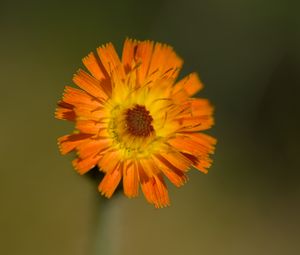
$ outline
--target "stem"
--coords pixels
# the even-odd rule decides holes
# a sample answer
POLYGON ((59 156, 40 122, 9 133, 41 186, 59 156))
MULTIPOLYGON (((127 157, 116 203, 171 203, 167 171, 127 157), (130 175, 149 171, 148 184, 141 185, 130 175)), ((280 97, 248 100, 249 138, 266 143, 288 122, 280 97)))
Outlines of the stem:
POLYGON ((94 214, 95 223, 93 239, 93 244, 92 255, 110 255, 119 254, 120 242, 120 209, 118 205, 120 202, 119 196, 115 195, 115 197, 111 199, 107 200, 106 198, 100 197, 100 199, 97 199, 97 208, 95 208, 96 213, 94 214))

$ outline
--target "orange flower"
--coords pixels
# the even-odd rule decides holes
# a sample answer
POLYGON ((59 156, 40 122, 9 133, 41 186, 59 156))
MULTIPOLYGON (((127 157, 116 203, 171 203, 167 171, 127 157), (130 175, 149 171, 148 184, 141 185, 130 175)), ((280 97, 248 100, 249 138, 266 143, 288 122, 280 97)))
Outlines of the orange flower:
POLYGON ((122 60, 118 56, 113 45, 109 43, 97 49, 97 54, 91 53, 82 60, 89 73, 80 69, 74 76, 73 81, 80 89, 67 86, 56 111, 56 118, 75 122, 75 131, 58 139, 60 150, 62 154, 75 150, 78 157, 72 162, 75 168, 81 175, 96 166, 106 174, 99 185, 99 191, 107 197, 111 197, 121 180, 123 181, 124 192, 127 197, 134 197, 138 195, 139 183, 148 202, 153 204, 157 207, 164 207, 170 204, 167 187, 164 181, 163 174, 175 185, 179 187, 187 181, 187 171, 193 166, 202 172, 207 173, 207 168, 212 164, 208 154, 213 153, 216 140, 210 136, 199 132, 210 128, 213 124, 212 113, 213 109, 208 100, 200 98, 191 98, 203 87, 197 74, 192 73, 176 83, 177 77, 183 62, 176 54, 170 46, 150 41, 139 41, 126 39, 123 47, 122 60))

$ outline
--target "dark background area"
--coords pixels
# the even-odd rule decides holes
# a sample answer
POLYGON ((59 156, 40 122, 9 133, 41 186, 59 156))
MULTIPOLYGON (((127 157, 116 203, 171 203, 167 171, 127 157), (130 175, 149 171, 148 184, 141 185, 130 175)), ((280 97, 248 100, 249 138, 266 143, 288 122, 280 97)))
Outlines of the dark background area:
POLYGON ((0 48, 1 92, 0 105, 1 125, 0 168, 1 172, 0 185, 1 208, 0 213, 0 253, 9 255, 62 254, 82 255, 105 254, 109 255, 170 254, 242 255, 265 254, 300 254, 300 216, 300 174, 299 151, 300 109, 299 105, 300 87, 300 4, 296 1, 223 0, 103 1, 2 1, 0 3, 0 48), (120 53, 125 37, 154 40, 170 44, 185 61, 181 76, 197 71, 206 86, 199 96, 209 98, 215 107, 216 125, 209 133, 219 138, 213 164, 208 175, 204 175, 194 170, 190 171, 188 184, 179 189, 170 187, 171 207, 159 210, 154 209, 141 197, 131 200, 119 194, 109 201, 99 198, 96 183, 76 174, 71 165, 72 156, 60 157, 56 143, 56 138, 71 131, 72 124, 54 120, 54 110, 66 84, 70 86, 73 73, 82 66, 81 59, 102 44, 111 41, 116 45, 120 53))

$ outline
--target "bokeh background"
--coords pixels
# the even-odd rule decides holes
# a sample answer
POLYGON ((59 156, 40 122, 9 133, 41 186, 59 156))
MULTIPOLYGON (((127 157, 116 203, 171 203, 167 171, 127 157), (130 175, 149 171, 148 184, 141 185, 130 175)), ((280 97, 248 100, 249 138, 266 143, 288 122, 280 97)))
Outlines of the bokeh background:
POLYGON ((0 196, 1 200, 0 221, 0 254, 13 255, 89 255, 102 254, 109 255, 188 254, 225 255, 300 254, 300 169, 299 156, 300 106, 300 36, 299 1, 262 0, 162 0, 142 1, 138 0, 110 1, 40 1, 0 0, 0 87, 1 142, 0 147, 0 196), (73 73, 81 66, 81 58, 102 44, 111 41, 120 49, 126 36, 139 39, 150 39, 171 44, 185 61, 182 76, 194 71, 198 72, 206 86, 199 96, 209 98, 215 106, 216 125, 209 133, 219 138, 213 166, 207 176, 195 171, 190 171, 188 184, 179 189, 170 187, 172 204, 169 208, 158 210, 147 204, 142 196, 136 199, 126 199, 121 192, 109 201, 101 198, 97 192, 97 183, 88 178, 77 175, 71 165, 72 156, 60 157, 56 143, 56 138, 69 132, 73 125, 54 119, 54 110, 65 85, 70 85, 73 73))

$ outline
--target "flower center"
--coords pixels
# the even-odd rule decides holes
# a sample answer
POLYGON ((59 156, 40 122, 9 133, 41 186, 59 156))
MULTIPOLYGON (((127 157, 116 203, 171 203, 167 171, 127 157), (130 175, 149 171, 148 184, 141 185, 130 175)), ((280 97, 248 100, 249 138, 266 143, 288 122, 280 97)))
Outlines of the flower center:
POLYGON ((153 120, 151 116, 149 111, 144 106, 136 104, 133 108, 127 110, 125 119, 126 123, 127 131, 132 135, 140 137, 146 137, 150 135, 154 130, 152 125, 151 124, 153 120))

